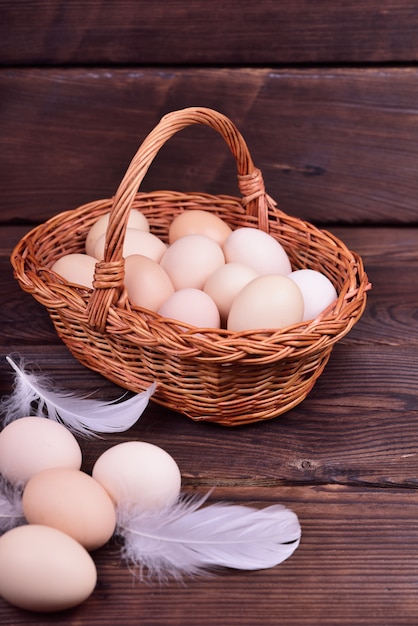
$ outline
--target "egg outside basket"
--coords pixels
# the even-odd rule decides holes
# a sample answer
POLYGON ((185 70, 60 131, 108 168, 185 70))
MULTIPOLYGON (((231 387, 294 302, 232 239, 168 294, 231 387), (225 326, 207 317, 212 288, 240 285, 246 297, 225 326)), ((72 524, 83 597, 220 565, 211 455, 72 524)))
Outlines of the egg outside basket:
POLYGON ((230 426, 271 419, 289 410, 304 400, 327 363, 334 344, 346 334, 362 315, 366 302, 366 292, 370 287, 361 259, 334 236, 306 222, 283 213, 266 193, 261 173, 254 165, 243 137, 231 121, 220 113, 207 108, 193 107, 167 114, 146 138, 131 162, 114 198, 96 201, 56 216, 29 232, 15 247, 11 259, 16 277, 21 287, 46 307, 59 336, 74 356, 84 365, 123 387, 136 392, 142 391, 155 380, 158 384, 153 400, 195 420, 211 421, 230 426), (124 275, 123 242, 130 208, 139 209, 148 219, 152 233, 167 241, 169 226, 174 217, 185 210, 201 209, 215 213, 233 227, 256 227, 268 232, 283 245, 294 269, 309 268, 323 272, 337 288, 338 299, 317 319, 282 329, 239 332, 196 328, 130 305, 123 284, 124 275), (139 192, 139 186, 158 151, 171 136, 188 126, 197 123, 207 125, 221 134, 236 160, 241 198, 203 193, 183 193, 171 191, 139 192), (104 261, 97 262, 93 290, 65 282, 49 268, 63 254, 84 252, 87 233, 96 220, 110 210, 111 214, 107 231, 104 261))

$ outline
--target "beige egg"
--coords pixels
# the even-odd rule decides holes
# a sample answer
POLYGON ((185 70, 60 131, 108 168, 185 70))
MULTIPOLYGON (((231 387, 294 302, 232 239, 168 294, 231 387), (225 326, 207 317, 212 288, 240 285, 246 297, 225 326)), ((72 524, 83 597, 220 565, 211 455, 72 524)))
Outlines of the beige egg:
POLYGON ((104 488, 88 474, 82 471, 64 468, 50 468, 37 473, 30 478, 25 487, 22 498, 23 511, 27 521, 32 524, 39 524, 52 527, 62 531, 75 539, 89 551, 94 550, 104 545, 114 533, 116 522, 115 508, 112 500, 104 488))
POLYGON ((0 536, 0 595, 6 601, 22 609, 39 612, 54 612, 71 608, 84 602, 94 590, 97 580, 97 571, 93 560, 88 552, 77 541, 63 532, 53 528, 40 525, 24 525, 11 530, 0 536))
POLYGON ((152 311, 156 312, 166 299, 174 293, 174 288, 170 278, 161 265, 155 261, 142 255, 130 255, 125 260, 125 276, 124 281, 130 302, 134 305, 146 308, 152 311))
POLYGON ((289 274, 289 278, 293 280, 300 288, 304 299, 304 321, 314 319, 336 300, 338 296, 336 289, 330 280, 323 273, 310 269, 296 270, 289 274))
POLYGON ((130 441, 118 444, 106 450, 96 461, 93 468, 92 475, 108 492, 117 506, 128 506, 133 505, 145 511, 152 511, 161 509, 172 505, 178 498, 181 486, 181 476, 179 468, 172 456, 161 448, 151 443, 140 441, 130 441))
POLYGON ((193 234, 182 237, 169 246, 162 258, 160 263, 170 277, 174 286, 175 290, 190 288, 202 289, 207 279, 216 269, 224 264, 225 260, 222 248, 213 240, 203 235, 193 234))
POLYGON ((158 310, 158 314, 164 317, 186 323, 199 328, 220 328, 220 314, 216 305, 210 296, 201 290, 193 288, 185 288, 177 291, 170 296, 162 305, 158 310))
POLYGON ((97 263, 97 259, 86 254, 76 253, 71 253, 61 257, 52 265, 51 269, 58 274, 68 282, 90 288, 92 288, 96 263, 97 263))
MULTIPOLYGON (((150 258, 159 263, 168 246, 154 234, 139 229, 127 228, 126 231, 121 255, 125 258, 130 255, 139 254, 150 258)), ((104 257, 104 250, 106 234, 102 234, 96 242, 94 250, 94 256, 101 261, 104 257)))
POLYGON ((223 246, 226 262, 238 262, 253 268, 259 275, 276 274, 287 275, 293 270, 286 252, 282 246, 274 237, 267 233, 258 229, 249 227, 243 227, 234 230, 226 240, 223 246))
MULTIPOLYGON (((94 249, 98 238, 106 232, 110 216, 110 212, 100 217, 93 225, 90 229, 87 235, 85 245, 86 253, 91 256, 95 256, 94 249)), ((149 223, 145 215, 133 208, 130 212, 127 223, 127 228, 133 228, 149 232, 149 223)))
POLYGON ((286 276, 278 275, 267 275, 257 277, 245 286, 238 294, 232 303, 227 322, 227 330, 236 331, 266 329, 277 329, 301 322, 303 318, 304 305, 302 293, 296 283, 286 276))
POLYGON ((210 296, 217 306, 220 313, 222 323, 226 322, 232 303, 238 293, 247 283, 256 278, 258 274, 254 269, 239 263, 226 263, 212 273, 206 281, 202 290, 210 296))
POLYGON ((53 467, 61 467, 79 470, 82 462, 82 454, 80 446, 73 434, 64 426, 48 418, 29 416, 20 418, 8 424, 0 433, 0 473, 13 484, 25 484, 33 475, 42 470, 53 467))
POLYGON ((232 230, 227 223, 215 214, 204 210, 194 209, 192 210, 187 210, 175 217, 172 222, 169 229, 169 243, 171 244, 178 239, 187 235, 194 234, 198 234, 206 236, 212 239, 221 245, 230 234, 232 230))

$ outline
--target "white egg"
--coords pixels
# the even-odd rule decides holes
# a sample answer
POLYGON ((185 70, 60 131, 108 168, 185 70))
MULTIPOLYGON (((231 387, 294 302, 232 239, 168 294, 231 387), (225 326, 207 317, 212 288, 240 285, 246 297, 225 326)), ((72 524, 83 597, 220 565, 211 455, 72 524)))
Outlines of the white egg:
POLYGON ((274 237, 267 233, 258 229, 249 227, 242 227, 233 231, 225 241, 223 246, 226 262, 238 262, 253 268, 259 275, 276 274, 287 275, 293 270, 286 252, 282 246, 274 237))
POLYGON ((171 505, 177 500, 181 486, 181 476, 179 468, 172 456, 161 448, 151 443, 140 441, 130 441, 118 444, 106 450, 96 461, 93 467, 92 476, 104 487, 116 504, 116 506, 128 506, 132 505, 145 511, 154 511, 171 505))
POLYGON ((278 329, 301 322, 303 317, 303 297, 301 291, 294 281, 284 275, 264 275, 256 278, 246 285, 238 294, 232 303, 227 322, 227 330, 236 331, 266 329, 278 329))
POLYGON ((59 467, 79 470, 82 462, 82 454, 80 446, 72 433, 64 426, 48 418, 32 416, 27 416, 15 420, 4 427, 0 434, 0 473, 13 484, 24 484, 35 474, 45 469, 53 467, 59 467))
POLYGON ((68 282, 82 286, 92 288, 96 263, 97 263, 97 259, 86 254, 76 253, 72 253, 63 256, 56 261, 52 266, 51 269, 58 274, 68 282))
MULTIPOLYGON (((125 258, 130 255, 139 254, 150 258, 157 262, 159 262, 167 248, 166 244, 155 235, 149 232, 132 228, 127 228, 124 239, 122 251, 122 256, 125 258)), ((104 233, 97 240, 94 250, 95 257, 101 261, 104 257, 104 251, 106 234, 104 233)))
POLYGON ((206 281, 203 290, 206 293, 213 299, 219 310, 222 322, 226 322, 232 303, 239 291, 248 283, 259 275, 254 269, 239 263, 226 263, 212 273, 206 281))
POLYGON ((212 272, 225 263, 224 255, 221 247, 212 239, 203 235, 195 234, 191 234, 180 238, 170 245, 161 260, 161 265, 169 275, 176 290, 187 288, 191 288, 202 289, 206 280, 212 272))
MULTIPOLYGON (((95 564, 91 556, 81 544, 65 533, 55 528, 36 524, 28 524, 11 529, 0 537, 0 594, 3 599, 19 608, 31 611, 44 612, 60 611, 74 607, 85 601, 94 590, 97 580, 97 572, 95 564)), ((51 623, 48 618, 36 623, 51 623)))
POLYGON ((159 315, 195 326, 199 328, 220 328, 220 316, 218 308, 210 296, 201 290, 193 288, 185 288, 177 291, 170 296, 162 305, 158 311, 159 315))
POLYGON ((304 312, 303 321, 314 319, 336 300, 338 296, 336 289, 330 280, 323 273, 310 269, 296 270, 289 274, 289 278, 295 282, 301 290, 304 300, 304 312))
MULTIPOLYGON (((86 248, 86 253, 91 256, 94 256, 94 249, 98 238, 106 232, 109 221, 110 213, 109 212, 99 218, 90 229, 87 235, 85 244, 86 248)), ((130 212, 127 223, 127 228, 133 228, 149 232, 149 224, 147 218, 139 211, 133 208, 130 212)))

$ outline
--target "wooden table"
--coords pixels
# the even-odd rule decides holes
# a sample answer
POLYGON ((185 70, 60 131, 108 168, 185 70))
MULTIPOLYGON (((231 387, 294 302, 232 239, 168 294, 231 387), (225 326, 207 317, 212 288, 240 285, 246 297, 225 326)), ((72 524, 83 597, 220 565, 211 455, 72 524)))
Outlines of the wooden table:
MULTIPOLYGON (((176 1, 90 0, 86 3, 45 0, 19 3, 13 0, 0 2, 0 186, 0 396, 11 393, 13 377, 5 355, 21 355, 66 389, 95 392, 103 400, 120 396, 120 390, 99 375, 83 368, 60 342, 43 307, 18 288, 8 258, 15 243, 33 226, 56 214, 93 200, 111 197, 139 143, 166 112, 189 106, 209 106, 226 114, 239 127, 266 182, 266 189, 284 211, 330 230, 361 255, 373 286, 363 318, 334 349, 327 367, 307 399, 287 414, 268 422, 229 429, 212 424, 195 422, 151 403, 138 423, 128 432, 100 440, 82 441, 85 471, 90 471, 97 456, 111 444, 137 438, 166 448, 180 466, 184 489, 204 493, 213 488, 212 498, 262 507, 279 502, 296 511, 302 527, 301 545, 287 561, 272 569, 254 572, 223 571, 210 578, 187 580, 187 585, 149 586, 137 581, 121 559, 120 546, 114 540, 94 554, 98 569, 98 587, 85 603, 69 611, 49 616, 20 611, 0 600, 0 623, 16 626, 58 624, 69 626, 270 626, 415 626, 418 622, 418 325, 417 308, 418 239, 417 216, 418 180, 418 69, 417 8, 415 0, 346 2, 211 0, 176 1)), ((235 164, 217 135, 206 129, 190 129, 164 148, 146 176, 145 190, 173 189, 235 194, 235 164)))
MULTIPOLYGON (((413 625, 418 621, 418 531, 417 458, 418 426, 416 400, 418 385, 417 369, 416 276, 418 264, 418 228, 335 228, 335 233, 363 257, 373 287, 364 315, 348 336, 335 346, 329 364, 304 403, 276 420, 232 429, 205 423, 198 423, 151 403, 137 424, 129 432, 92 441, 81 440, 85 470, 89 472, 98 454, 112 444, 133 439, 144 440, 165 448, 177 461, 182 473, 184 489, 204 493, 213 487, 212 499, 249 504, 259 507, 281 502, 295 511, 302 525, 301 545, 289 559, 275 568, 254 572, 223 570, 214 577, 188 580, 185 585, 149 586, 136 580, 120 558, 120 545, 113 541, 95 553, 98 572, 97 589, 85 603, 69 611, 48 616, 27 613, 0 601, 0 624, 127 625, 281 625, 346 624, 413 625)), ((0 394, 11 392, 12 373, 3 356, 14 353, 34 362, 58 384, 74 390, 97 390, 103 399, 116 397, 121 391, 105 379, 79 365, 56 336, 45 309, 21 290, 12 275, 8 257, 14 244, 29 228, 9 225, 0 230, 1 324, 0 394)))

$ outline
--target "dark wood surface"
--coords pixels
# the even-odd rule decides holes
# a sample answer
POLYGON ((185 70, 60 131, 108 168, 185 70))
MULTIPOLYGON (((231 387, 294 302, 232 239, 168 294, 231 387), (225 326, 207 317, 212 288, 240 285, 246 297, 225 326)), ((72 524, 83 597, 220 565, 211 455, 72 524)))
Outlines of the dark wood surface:
MULTIPOLYGON (((223 571, 214 577, 161 588, 137 582, 120 557, 120 548, 114 540, 95 554, 100 582, 88 601, 72 610, 49 616, 20 611, 0 600, 0 623, 21 626, 28 624, 162 626, 415 626, 418 622, 418 404, 418 324, 417 320, 418 222, 418 71, 418 4, 412 0, 291 2, 201 1, 145 2, 136 0, 75 2, 56 0, 0 1, 0 397, 11 393, 13 376, 4 356, 16 353, 35 363, 60 386, 110 399, 120 395, 120 388, 78 364, 57 337, 45 309, 17 286, 8 260, 13 246, 30 228, 58 213, 113 194, 139 144, 166 112, 192 105, 211 106, 229 116, 244 134, 256 165, 262 169, 268 191, 286 212, 326 227, 362 256, 373 287, 362 319, 334 349, 325 370, 305 402, 271 422, 231 428, 196 422, 151 403, 138 423, 129 432, 95 441, 81 441, 85 471, 90 471, 97 456, 112 443, 140 438, 165 448, 179 463, 185 489, 203 493, 214 487, 212 499, 263 506, 281 502, 296 511, 302 526, 302 543, 291 558, 276 568, 258 572, 223 571)), ((144 181, 143 189, 174 189, 236 194, 235 165, 220 137, 208 129, 196 127, 181 132, 162 149, 144 181)))
MULTIPOLYGON (((418 228, 338 227, 334 232, 362 255, 373 284, 366 311, 358 324, 334 349, 328 365, 308 398, 289 413, 269 422, 230 429, 206 423, 197 423, 151 403, 141 419, 130 431, 98 441, 81 441, 86 471, 90 471, 96 457, 112 443, 138 438, 164 447, 177 461, 182 472, 184 489, 202 492, 214 487, 213 499, 247 503, 261 507, 278 501, 292 508, 300 518, 303 535, 301 545, 290 559, 274 569, 254 573, 225 571, 213 578, 187 581, 186 586, 150 587, 136 581, 120 559, 119 547, 114 541, 94 554, 100 582, 88 601, 73 610, 51 616, 25 613, 0 601, 0 622, 14 624, 113 624, 203 625, 219 624, 323 624, 416 625, 418 614, 416 591, 418 565, 417 476, 418 413, 416 401, 418 382, 416 363, 418 328, 416 321, 416 287, 418 228)), ((1 228, 0 247, 2 306, 0 380, 1 396, 11 392, 12 374, 3 356, 17 353, 34 362, 60 385, 74 390, 97 391, 103 399, 116 397, 120 390, 100 376, 81 367, 57 338, 45 309, 19 288, 12 275, 8 257, 14 243, 28 230, 25 226, 9 226, 1 228)))
POLYGON ((353 63, 410 62, 418 59, 417 27, 418 14, 415 0, 365 0, 360 4, 354 0, 345 1, 333 0, 295 0, 291 2, 236 0, 226 2, 198 0, 187 2, 180 0, 137 0, 70 2, 63 0, 41 0, 21 1, 1 0, 0 5, 0 63, 17 65, 50 64, 70 65, 75 64, 110 64, 163 65, 167 64, 208 65, 245 65, 280 63, 353 63))
MULTIPOLYGON (((340 69, 313 69, 168 69, 10 68, 0 71, 0 90, 2 106, 2 131, 0 137, 0 180, 3 180, 1 219, 38 221, 93 200, 112 196, 138 146, 165 113, 188 106, 209 106, 229 116, 243 133, 255 162, 262 171, 268 192, 287 213, 321 224, 416 223, 418 140, 418 68, 340 69)), ((213 130, 194 126, 179 133, 162 149, 143 182, 143 190, 176 189, 183 191, 205 190, 211 193, 237 193, 236 168, 228 149, 213 130)))

